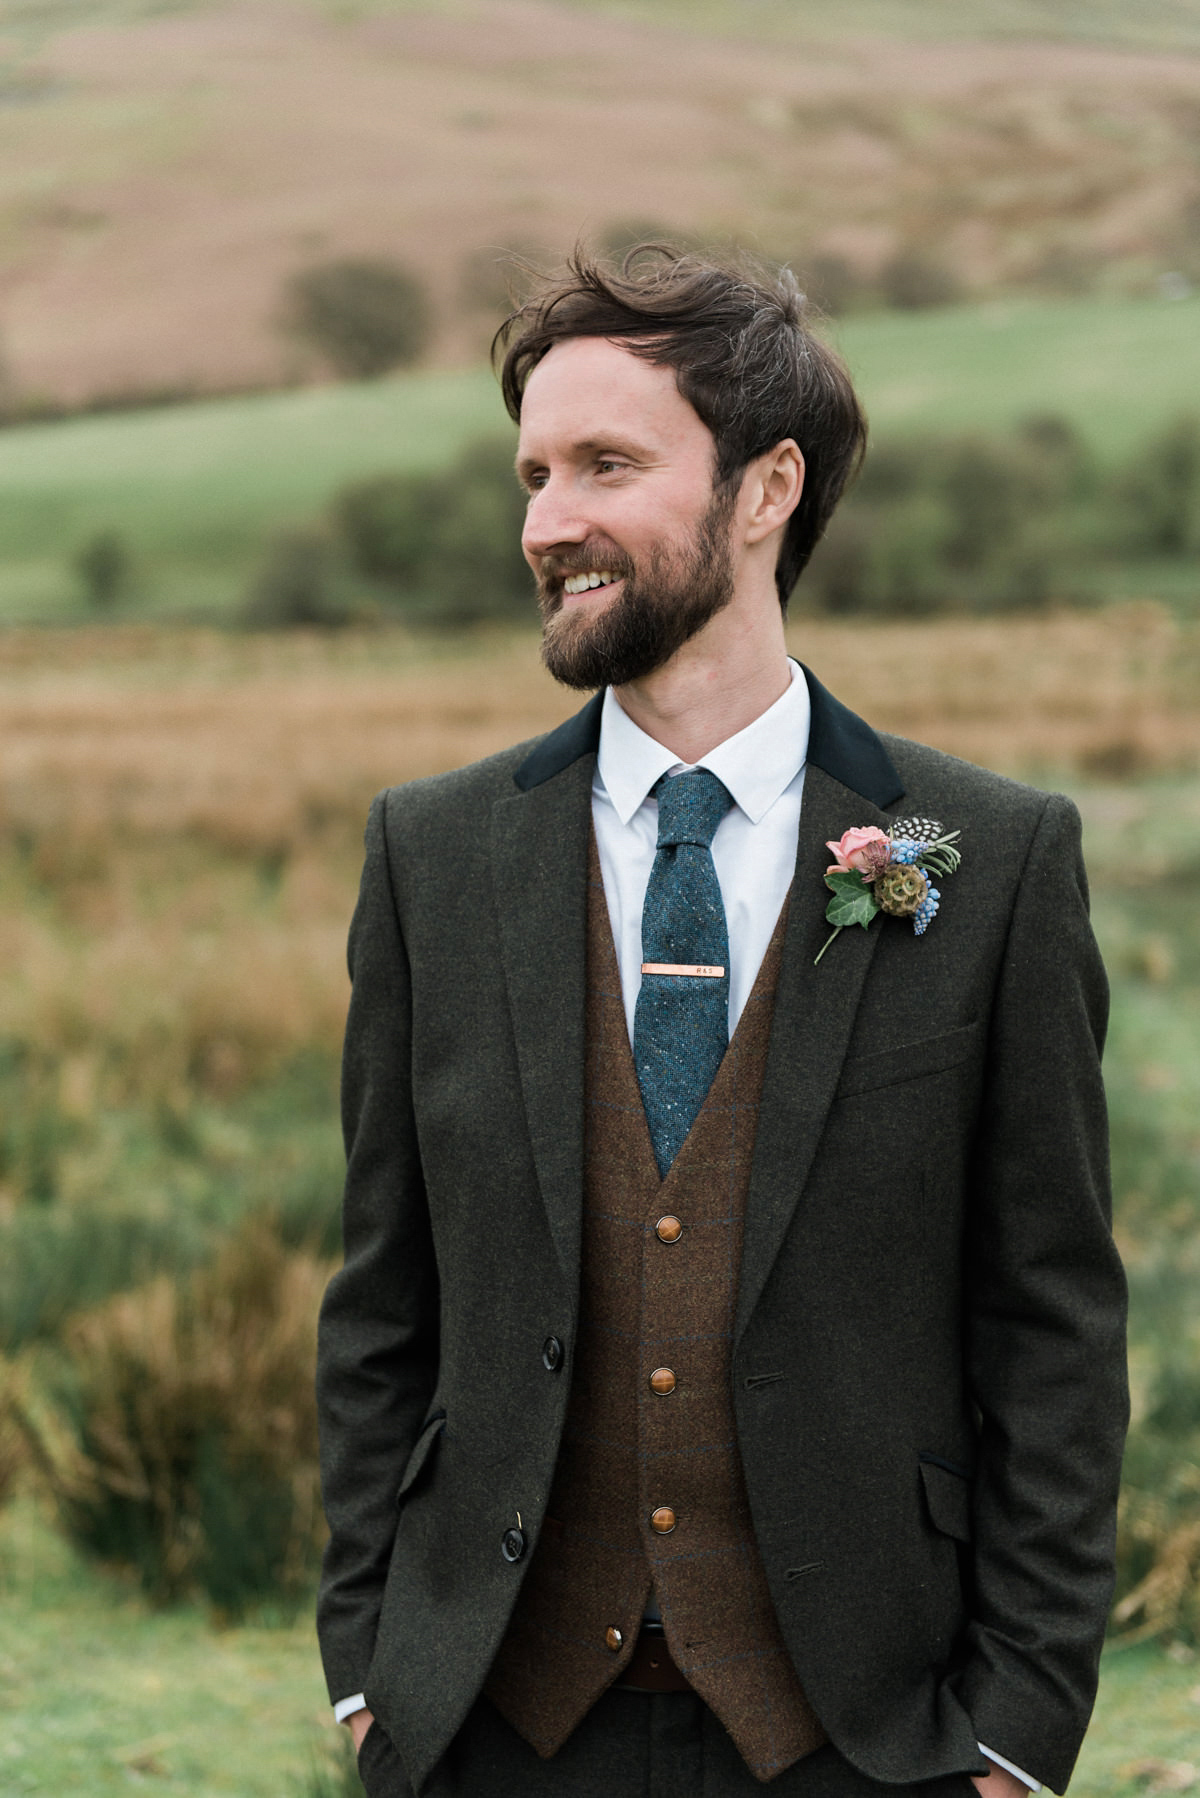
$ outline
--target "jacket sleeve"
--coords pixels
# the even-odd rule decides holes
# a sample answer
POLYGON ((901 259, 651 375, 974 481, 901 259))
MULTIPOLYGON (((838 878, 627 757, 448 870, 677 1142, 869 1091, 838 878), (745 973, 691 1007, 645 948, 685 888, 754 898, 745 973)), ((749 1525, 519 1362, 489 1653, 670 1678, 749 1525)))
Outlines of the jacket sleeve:
POLYGON ((967 1265, 968 1375, 980 1424, 975 1510, 974 1595, 960 1695, 981 1742, 1061 1792, 1067 1783, 1091 1710, 1112 1583, 1117 1491, 1127 1412, 1124 1277, 1111 1235, 1106 1114, 1099 1067, 1109 1002, 1105 976, 1089 923, 1078 814, 1068 800, 1052 796, 1040 816, 1020 882, 993 1007, 983 1108, 971 1174, 967 1265))
POLYGON ((323 1497, 330 1530, 318 1601, 318 1634, 331 1697, 335 1702, 361 1691, 366 1682, 397 1518, 397 1491, 436 1382, 439 1301, 437 1276, 416 1133, 411 1086, 411 981, 391 880, 386 836, 388 795, 373 802, 366 831, 366 858, 348 945, 352 992, 343 1055, 342 1108, 347 1165, 343 1210, 344 1264, 327 1289, 320 1317, 317 1382, 323 1497))

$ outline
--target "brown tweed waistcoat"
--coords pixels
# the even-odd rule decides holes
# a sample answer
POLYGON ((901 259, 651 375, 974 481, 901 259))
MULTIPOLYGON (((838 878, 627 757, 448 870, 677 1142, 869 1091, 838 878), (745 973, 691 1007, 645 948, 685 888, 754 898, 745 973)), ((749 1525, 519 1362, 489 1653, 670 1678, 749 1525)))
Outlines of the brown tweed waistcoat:
POLYGON ((768 1780, 827 1739, 799 1685, 777 1625, 755 1541, 736 1443, 730 1364, 744 1213, 782 944, 782 917, 708 1097, 665 1180, 658 1173, 628 1039, 619 975, 594 841, 588 909, 586 1144, 580 1323, 566 1426, 543 1532, 485 1690, 513 1726, 545 1758, 556 1751, 629 1660, 653 1581, 673 1658, 728 1731, 755 1776, 768 1780), (658 1534, 649 1519, 661 1507, 675 1512, 675 1528, 658 1534), (664 1215, 681 1220, 682 1232, 667 1242, 655 1230, 664 1215))

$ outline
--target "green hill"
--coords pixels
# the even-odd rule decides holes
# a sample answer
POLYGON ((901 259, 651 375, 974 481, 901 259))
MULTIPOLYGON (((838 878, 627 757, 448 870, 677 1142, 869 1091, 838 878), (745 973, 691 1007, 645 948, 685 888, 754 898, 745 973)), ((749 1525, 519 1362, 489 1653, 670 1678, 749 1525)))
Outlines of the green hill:
MULTIPOLYGON (((379 470, 437 466, 473 436, 510 429, 491 373, 478 368, 181 405, 159 410, 91 416, 0 431, 0 619, 51 620, 77 616, 80 596, 70 565, 80 545, 96 532, 115 531, 128 545, 136 572, 129 610, 156 614, 222 612, 237 601, 271 532, 318 515, 341 483, 379 470)), ((1032 413, 1059 412, 1079 426, 1100 457, 1112 463, 1127 456, 1138 440, 1200 393, 1200 298, 1178 300, 1014 301, 912 314, 879 314, 847 320, 835 332, 863 393, 877 441, 916 431, 1002 427, 1032 413)))

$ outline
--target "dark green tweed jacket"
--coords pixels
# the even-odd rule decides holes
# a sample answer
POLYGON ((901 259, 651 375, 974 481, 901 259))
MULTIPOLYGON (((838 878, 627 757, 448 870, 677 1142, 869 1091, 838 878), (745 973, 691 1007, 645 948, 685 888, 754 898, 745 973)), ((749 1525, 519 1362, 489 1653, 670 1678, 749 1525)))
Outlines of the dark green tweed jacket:
MULTIPOLYGON (((837 1749, 874 1780, 905 1783, 983 1769, 977 1739, 1062 1790, 1090 1713, 1112 1577, 1115 1502, 1126 1411, 1123 1280, 1109 1229, 1105 1113, 1099 1066, 1108 992, 1090 928, 1074 807, 921 746, 876 735, 809 677, 813 714, 798 852, 747 1207, 731 1371, 738 1439, 758 1544, 782 1632, 805 1690, 837 1749), (889 917, 842 933, 823 958, 826 839, 914 814, 962 831, 963 861, 926 936, 889 917)), ((481 1690, 530 1560, 505 1558, 516 1526, 532 1548, 542 1523, 564 1422, 577 1311, 583 1170, 585 938, 590 792, 600 717, 598 699, 557 732, 466 769, 384 793, 373 805, 350 953, 353 992, 344 1061, 345 1261, 323 1304, 318 1380, 329 1544, 318 1625, 331 1697, 363 1691, 419 1789, 481 1690), (565 1368, 546 1367, 542 1347, 552 1335, 566 1346, 565 1368)))

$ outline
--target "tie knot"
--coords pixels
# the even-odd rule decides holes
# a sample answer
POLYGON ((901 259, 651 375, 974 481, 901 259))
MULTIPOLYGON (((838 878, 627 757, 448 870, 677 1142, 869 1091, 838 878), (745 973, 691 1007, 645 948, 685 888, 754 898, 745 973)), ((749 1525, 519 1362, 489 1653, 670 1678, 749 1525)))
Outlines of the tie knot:
POLYGON ((659 806, 657 846, 661 848, 682 843, 708 848, 719 824, 733 803, 732 796, 717 776, 707 769, 696 769, 675 777, 665 775, 655 784, 654 793, 659 806))

